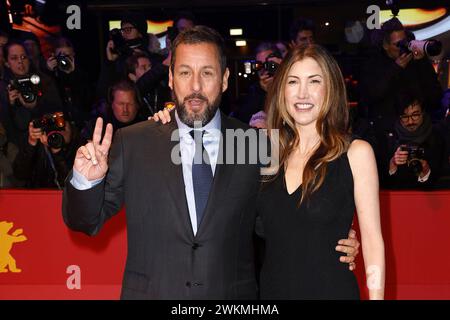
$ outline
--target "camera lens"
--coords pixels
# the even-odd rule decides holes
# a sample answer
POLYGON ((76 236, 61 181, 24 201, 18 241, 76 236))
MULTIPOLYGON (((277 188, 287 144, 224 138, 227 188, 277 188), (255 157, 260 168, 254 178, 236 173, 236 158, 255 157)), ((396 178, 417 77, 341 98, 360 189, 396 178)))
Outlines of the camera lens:
POLYGON ((52 132, 48 134, 48 145, 52 148, 59 149, 60 147, 61 149, 64 144, 64 138, 60 133, 56 132, 52 132))
POLYGON ((70 61, 68 60, 66 56, 62 55, 60 56, 58 56, 57 61, 59 70, 63 71, 67 71, 69 70, 71 65, 70 66, 70 61))
POLYGON ((36 96, 33 92, 23 91, 25 92, 21 92, 21 94, 25 102, 30 103, 35 101, 36 100, 36 96))

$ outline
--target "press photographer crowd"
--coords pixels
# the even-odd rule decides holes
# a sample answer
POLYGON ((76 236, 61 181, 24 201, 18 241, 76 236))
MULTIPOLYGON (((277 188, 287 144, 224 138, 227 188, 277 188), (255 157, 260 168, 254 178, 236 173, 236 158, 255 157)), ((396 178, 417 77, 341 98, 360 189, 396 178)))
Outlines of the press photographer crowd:
MULTIPOLYGON (((61 188, 68 173, 72 167, 76 150, 92 137, 97 117, 103 117, 105 123, 112 123, 114 130, 143 121, 154 121, 150 118, 157 112, 172 105, 172 97, 168 82, 171 54, 170 45, 179 33, 194 26, 197 20, 191 12, 180 12, 167 32, 166 47, 160 50, 158 38, 147 31, 147 17, 143 14, 126 12, 120 20, 120 29, 112 29, 107 40, 99 75, 82 69, 77 61, 77 53, 73 41, 66 37, 53 37, 51 55, 42 56, 39 37, 30 32, 15 30, 0 30, 0 188, 61 188)), ((381 188, 433 190, 450 187, 450 119, 449 112, 450 90, 439 81, 431 60, 442 53, 443 44, 435 39, 420 41, 395 16, 382 24, 381 28, 371 33, 371 48, 361 60, 359 81, 347 80, 349 95, 354 101, 348 104, 352 115, 352 134, 368 141, 376 153, 381 188)), ((247 92, 231 103, 225 99, 221 110, 242 121, 260 129, 266 128, 266 95, 279 65, 288 51, 297 46, 307 46, 321 41, 316 36, 315 22, 305 17, 291 22, 290 34, 285 37, 287 41, 263 41, 257 46, 252 59, 242 59, 243 74, 254 75, 255 80, 248 88, 247 92)))

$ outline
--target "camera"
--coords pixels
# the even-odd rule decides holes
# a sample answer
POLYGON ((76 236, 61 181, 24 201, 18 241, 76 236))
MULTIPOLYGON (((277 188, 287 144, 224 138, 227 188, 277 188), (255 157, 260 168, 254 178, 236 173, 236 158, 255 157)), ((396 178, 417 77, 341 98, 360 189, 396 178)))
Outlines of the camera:
POLYGON ((248 60, 244 62, 244 73, 247 74, 253 74, 259 71, 263 70, 267 71, 267 72, 269 76, 273 76, 279 66, 279 64, 273 61, 269 61, 268 59, 274 57, 281 59, 282 59, 281 55, 276 53, 271 53, 273 54, 268 55, 265 62, 263 62, 256 60, 248 60))
POLYGON ((429 56, 436 56, 440 54, 442 50, 442 44, 440 41, 432 39, 428 40, 409 40, 405 39, 396 44, 400 49, 400 54, 415 52, 429 56))
POLYGON ((249 60, 244 62, 244 70, 245 74, 252 74, 261 70, 266 70, 270 76, 273 76, 275 72, 279 65, 279 64, 276 63, 272 61, 261 62, 256 60, 249 60))
POLYGON ((19 91, 24 101, 28 103, 34 102, 41 93, 40 92, 38 86, 40 82, 40 78, 37 74, 33 74, 28 77, 20 78, 11 81, 10 86, 10 90, 14 90, 14 89, 19 91))
POLYGON ((424 148, 420 147, 421 146, 406 144, 408 145, 403 145, 401 148, 402 151, 406 151, 408 152, 407 165, 414 173, 417 176, 421 173, 423 169, 420 160, 423 160, 424 158, 425 153, 424 148))
POLYGON ((40 128, 47 134, 48 144, 51 148, 59 149, 63 147, 64 143, 64 138, 60 132, 65 130, 65 121, 63 112, 56 112, 51 114, 47 114, 38 119, 33 120, 33 124, 34 128, 40 128))
POLYGON ((59 53, 56 57, 57 64, 57 68, 62 71, 66 71, 66 72, 70 70, 72 66, 72 63, 68 56, 65 55, 61 53, 59 53))

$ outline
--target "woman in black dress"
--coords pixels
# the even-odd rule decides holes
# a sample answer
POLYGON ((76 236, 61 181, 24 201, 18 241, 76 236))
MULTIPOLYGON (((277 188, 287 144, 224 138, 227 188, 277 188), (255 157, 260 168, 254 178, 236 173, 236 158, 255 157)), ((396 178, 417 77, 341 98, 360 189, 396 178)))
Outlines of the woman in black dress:
POLYGON ((373 152, 369 144, 361 140, 352 140, 348 130, 348 111, 345 86, 341 72, 335 60, 320 46, 313 45, 294 49, 287 55, 276 74, 267 101, 269 135, 273 143, 278 136, 279 167, 274 169, 275 174, 264 180, 258 201, 258 210, 263 226, 266 246, 260 281, 261 299, 359 299, 359 290, 354 274, 343 264, 339 262, 339 253, 334 250, 337 241, 346 237, 356 208, 358 216, 365 265, 371 299, 384 299, 384 247, 380 224, 377 169, 373 152))

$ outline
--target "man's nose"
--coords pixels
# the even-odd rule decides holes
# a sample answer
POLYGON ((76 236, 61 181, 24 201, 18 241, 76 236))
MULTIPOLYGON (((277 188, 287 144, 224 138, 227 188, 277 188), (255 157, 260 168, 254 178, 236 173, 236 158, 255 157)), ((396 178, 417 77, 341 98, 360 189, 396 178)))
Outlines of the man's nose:
POLYGON ((195 74, 192 76, 191 83, 191 87, 192 91, 196 92, 200 92, 201 90, 201 83, 200 74, 195 74))

